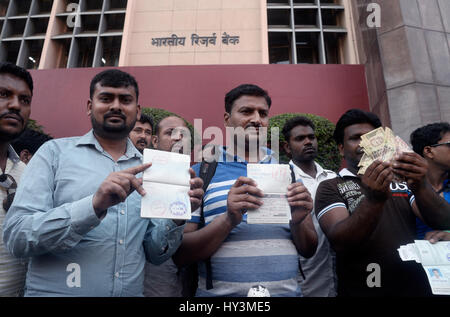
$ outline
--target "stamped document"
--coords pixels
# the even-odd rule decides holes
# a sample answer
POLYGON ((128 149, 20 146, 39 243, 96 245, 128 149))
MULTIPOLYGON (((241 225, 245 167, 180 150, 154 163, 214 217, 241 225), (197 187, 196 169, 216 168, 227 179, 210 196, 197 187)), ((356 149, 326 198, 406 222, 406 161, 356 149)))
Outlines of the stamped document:
POLYGON ((291 183, 291 173, 289 165, 285 164, 247 164, 247 176, 252 179, 257 183, 259 189, 263 190, 264 196, 262 199, 264 204, 259 208, 255 210, 251 210, 247 211, 247 224, 287 224, 291 219, 291 210, 287 198, 287 188, 291 183))
POLYGON ((403 261, 409 261, 414 260, 422 265, 431 287, 433 295, 450 295, 450 241, 443 241, 432 244, 426 240, 416 240, 415 243, 402 246, 398 249, 399 254, 403 261))
POLYGON ((152 166, 143 173, 143 186, 147 194, 141 199, 141 217, 146 218, 188 219, 191 219, 191 210, 190 199, 188 192, 190 189, 190 176, 189 172, 190 164, 190 156, 171 152, 161 151, 148 149, 144 149, 144 155, 143 164, 152 162, 152 166))

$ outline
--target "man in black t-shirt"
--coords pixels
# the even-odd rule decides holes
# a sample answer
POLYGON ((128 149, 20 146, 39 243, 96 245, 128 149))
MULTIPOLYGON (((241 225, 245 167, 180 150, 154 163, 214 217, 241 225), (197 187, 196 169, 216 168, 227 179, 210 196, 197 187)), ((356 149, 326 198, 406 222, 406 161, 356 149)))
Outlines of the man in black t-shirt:
POLYGON ((384 162, 376 161, 368 167, 364 175, 357 175, 358 165, 363 153, 360 143, 362 135, 382 125, 376 115, 355 108, 345 113, 337 123, 334 136, 340 151, 346 162, 347 168, 342 170, 337 178, 322 182, 317 191, 315 203, 315 211, 322 229, 336 252, 338 284, 338 296, 422 296, 431 294, 428 282, 422 268, 416 263, 402 262, 396 250, 402 245, 413 242, 415 231, 415 216, 419 217, 433 228, 446 228, 450 223, 450 212, 448 204, 432 190, 426 179, 427 165, 426 161, 415 153, 402 153, 392 162, 384 162), (393 182, 393 173, 406 178, 404 183, 393 182))

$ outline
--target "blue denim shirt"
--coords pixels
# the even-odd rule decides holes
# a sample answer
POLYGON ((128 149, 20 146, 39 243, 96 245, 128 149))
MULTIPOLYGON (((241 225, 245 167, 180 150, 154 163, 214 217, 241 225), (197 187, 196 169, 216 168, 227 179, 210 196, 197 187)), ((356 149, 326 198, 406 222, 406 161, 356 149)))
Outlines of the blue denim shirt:
POLYGON ((26 282, 26 296, 143 296, 144 264, 146 259, 155 264, 160 264, 169 258, 180 245, 184 226, 177 226, 172 220, 160 219, 141 219, 140 214, 141 196, 135 191, 124 202, 108 208, 106 216, 99 220, 93 209, 92 201, 94 193, 110 173, 119 171, 141 164, 142 156, 128 139, 126 154, 116 162, 99 144, 91 130, 86 136, 53 140, 43 145, 33 157, 23 175, 13 203, 6 217, 3 236, 7 248, 15 257, 30 258, 26 282))

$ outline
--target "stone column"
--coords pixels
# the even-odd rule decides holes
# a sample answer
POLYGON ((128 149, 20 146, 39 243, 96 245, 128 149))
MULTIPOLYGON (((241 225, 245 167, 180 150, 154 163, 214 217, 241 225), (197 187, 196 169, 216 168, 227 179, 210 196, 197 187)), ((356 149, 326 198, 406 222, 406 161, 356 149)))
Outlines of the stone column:
POLYGON ((366 67, 371 108, 375 113, 379 114, 385 124, 389 124, 385 117, 388 112, 391 125, 395 133, 408 141, 410 133, 415 129, 426 124, 439 121, 450 121, 450 0, 378 0, 374 1, 354 0, 354 8, 359 14, 359 25, 363 37, 358 46, 368 57, 365 63, 366 67), (365 22, 369 13, 366 9, 369 2, 377 2, 381 7, 381 24, 379 28, 369 30, 365 22), (380 69, 383 75, 385 87, 383 91, 380 75, 380 69))

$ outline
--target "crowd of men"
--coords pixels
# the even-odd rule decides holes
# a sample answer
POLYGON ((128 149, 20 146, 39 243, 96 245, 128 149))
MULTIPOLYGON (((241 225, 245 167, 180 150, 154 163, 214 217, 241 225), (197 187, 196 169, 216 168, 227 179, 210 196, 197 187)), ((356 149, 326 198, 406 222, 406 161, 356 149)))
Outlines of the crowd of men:
POLYGON ((282 130, 286 142, 282 146, 291 159, 292 183, 286 190, 292 220, 287 224, 248 224, 246 215, 262 205, 264 194, 253 179, 247 177, 247 163, 278 164, 273 152, 258 141, 260 130, 268 126, 272 101, 266 90, 255 85, 243 84, 229 91, 225 97, 224 125, 231 128, 243 128, 245 134, 235 134, 234 138, 242 137, 244 142, 234 142, 234 148, 216 147, 215 155, 219 160, 192 165, 189 196, 193 212, 190 221, 140 218, 141 197, 148 194, 143 188, 142 173, 153 166, 142 163, 144 149, 181 152, 191 144, 185 137, 186 122, 179 117, 169 116, 157 122, 142 113, 139 103, 139 87, 133 76, 120 70, 105 70, 92 79, 87 109, 93 127, 85 136, 57 139, 39 136, 25 128, 32 109, 33 79, 27 71, 13 64, 1 63, 0 68, 0 191, 3 203, 0 212, 0 296, 84 296, 93 297, 126 296, 274 296, 293 297, 376 296, 431 296, 431 291, 422 268, 415 263, 401 261, 396 249, 418 238, 435 242, 450 239, 450 185, 448 180, 450 165, 450 124, 436 123, 419 128, 411 134, 411 143, 415 152, 398 154, 391 162, 374 161, 363 175, 358 175, 358 165, 364 152, 360 146, 361 136, 381 126, 379 118, 374 113, 353 109, 343 114, 337 123, 334 137, 346 166, 338 173, 325 169, 316 162, 318 147, 314 122, 300 115, 287 121, 282 130), (372 286, 367 283, 368 267, 373 263, 380 267, 381 281, 372 286), (249 153, 253 142, 261 149, 256 156, 249 153), (394 181, 394 174, 406 180, 401 184, 394 181))

